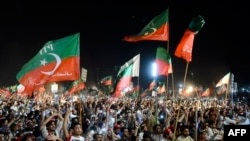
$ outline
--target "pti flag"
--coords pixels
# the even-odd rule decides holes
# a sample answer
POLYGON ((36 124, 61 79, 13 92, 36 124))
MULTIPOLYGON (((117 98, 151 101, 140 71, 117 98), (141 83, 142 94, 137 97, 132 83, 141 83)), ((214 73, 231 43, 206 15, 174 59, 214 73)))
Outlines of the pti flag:
POLYGON ((193 18, 189 25, 184 34, 175 51, 175 56, 181 58, 185 59, 187 62, 191 62, 192 60, 192 53, 194 38, 197 33, 198 35, 198 33, 204 25, 205 23, 205 21, 202 16, 198 15, 197 17, 193 18))
POLYGON ((125 36, 123 40, 129 42, 135 42, 145 40, 153 40, 164 41, 168 41, 169 37, 169 33, 168 29, 169 25, 168 20, 168 9, 166 9, 159 15, 153 18, 138 34, 129 36, 125 36))
POLYGON ((157 65, 157 75, 163 75, 168 76, 169 71, 171 63, 171 60, 170 55, 165 48, 161 47, 158 47, 156 53, 156 57, 155 62, 157 65))
POLYGON ((132 77, 139 77, 139 73, 140 59, 140 54, 138 54, 127 62, 122 66, 121 67, 117 75, 117 81, 115 85, 115 92, 114 96, 116 97, 120 97, 122 93, 122 91, 129 87, 130 87, 132 77))
POLYGON ((107 76, 103 78, 102 78, 100 83, 103 85, 108 86, 112 85, 112 76, 107 76))
POLYGON ((24 65, 21 69, 16 76, 17 80, 25 87, 24 93, 31 95, 35 87, 45 84, 49 82, 54 82, 68 80, 80 80, 80 47, 79 49, 80 41, 80 34, 78 33, 60 39, 48 41, 33 58, 24 65))

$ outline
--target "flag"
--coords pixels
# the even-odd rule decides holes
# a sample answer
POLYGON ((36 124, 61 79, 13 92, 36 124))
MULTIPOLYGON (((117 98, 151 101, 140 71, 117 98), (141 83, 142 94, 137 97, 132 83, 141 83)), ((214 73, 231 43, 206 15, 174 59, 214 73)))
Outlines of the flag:
POLYGON ((140 90, 140 86, 136 85, 138 86, 133 87, 127 94, 128 94, 133 97, 137 97, 139 94, 140 90))
POLYGON ((122 66, 120 68, 117 75, 118 77, 127 70, 125 69, 129 69, 130 66, 131 68, 131 72, 129 73, 131 76, 132 77, 138 77, 139 75, 140 58, 140 54, 137 55, 131 59, 122 66))
POLYGON ((222 86, 216 87, 217 88, 216 91, 218 95, 221 95, 225 93, 227 89, 227 88, 224 84, 220 85, 222 86))
POLYGON ((165 48, 159 47, 157 49, 155 63, 156 61, 157 67, 157 74, 159 75, 163 75, 167 76, 168 75, 169 67, 171 62, 170 61, 170 56, 167 52, 165 48))
POLYGON ((230 72, 228 72, 224 77, 220 79, 216 85, 216 87, 222 86, 224 84, 229 84, 230 76, 230 72))
POLYGON ((2 96, 9 98, 12 96, 12 95, 10 91, 6 88, 2 88, 1 90, 0 88, 0 96, 4 95, 2 96))
POLYGON ((140 54, 138 54, 127 62, 122 66, 121 65, 120 69, 117 74, 117 82, 116 84, 114 96, 116 97, 120 97, 121 96, 121 92, 125 89, 131 86, 131 81, 132 77, 139 77, 139 73, 140 59, 140 54))
POLYGON ((154 79, 150 84, 148 89, 150 90, 150 91, 155 89, 156 85, 156 81, 154 79))
POLYGON ((22 94, 23 90, 24 92, 25 87, 21 84, 20 83, 17 87, 17 94, 22 94))
POLYGON ((100 83, 103 85, 108 86, 112 85, 112 76, 107 76, 103 78, 102 78, 100 83))
POLYGON ((74 80, 76 81, 73 81, 69 89, 69 92, 67 93, 72 94, 77 91, 78 84, 78 80, 74 80))
POLYGON ((159 82, 159 87, 158 85, 157 90, 158 94, 162 94, 166 92, 166 90, 165 83, 161 82, 159 82))
POLYGON ((201 96, 204 97, 210 96, 211 92, 210 88, 208 88, 203 92, 202 92, 201 96))
POLYGON ((86 86, 82 79, 78 80, 75 80, 73 81, 71 87, 70 85, 69 94, 72 94, 81 90, 85 88, 86 86))
POLYGON ((168 74, 174 73, 173 72, 173 68, 171 59, 170 57, 169 63, 168 74))
POLYGON ((175 56, 181 58, 185 59, 187 62, 191 62, 192 60, 192 55, 193 43, 195 35, 198 34, 198 33, 204 25, 205 23, 205 21, 202 16, 198 15, 197 17, 193 18, 189 25, 184 34, 175 51, 175 56))
POLYGON ((145 40, 153 40, 164 41, 168 41, 169 39, 169 33, 168 28, 169 26, 168 12, 169 14, 168 9, 166 9, 159 15, 153 18, 137 35, 127 36, 124 37, 123 40, 129 42, 135 42, 145 40))
POLYGON ((22 84, 25 88, 24 92, 31 95, 35 87, 51 82, 61 81, 68 80, 78 80, 80 77, 80 50, 79 46, 80 42, 80 34, 78 33, 60 39, 48 41, 34 57, 23 66, 16 76, 16 77, 20 84, 22 84))

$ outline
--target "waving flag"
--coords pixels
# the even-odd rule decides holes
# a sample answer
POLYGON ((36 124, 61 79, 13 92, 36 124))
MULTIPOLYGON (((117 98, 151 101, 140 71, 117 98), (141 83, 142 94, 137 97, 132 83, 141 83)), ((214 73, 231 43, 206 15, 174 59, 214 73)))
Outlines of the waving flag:
POLYGON ((168 54, 166 49, 162 47, 158 47, 156 53, 156 57, 155 61, 157 65, 157 75, 163 75, 167 76, 170 68, 171 60, 170 55, 168 54))
POLYGON ((153 40, 164 41, 168 41, 169 37, 168 28, 169 27, 168 20, 168 9, 167 9, 162 12, 162 13, 151 20, 141 31, 141 32, 136 35, 129 36, 125 36, 123 40, 126 41, 131 42, 135 42, 145 40, 153 40))
POLYGON ((193 18, 185 32, 182 38, 175 51, 175 56, 181 58, 185 59, 187 62, 191 62, 192 60, 192 55, 193 43, 195 35, 198 34, 198 33, 204 25, 205 23, 205 21, 202 16, 201 17, 200 15, 194 18, 193 18))
POLYGON ((170 65, 169 63, 168 74, 174 73, 173 72, 173 68, 171 59, 171 57, 169 61, 170 65))
POLYGON ((229 84, 230 76, 230 72, 228 72, 224 77, 220 79, 216 85, 216 87, 222 86, 224 84, 229 84))
POLYGON ((100 83, 103 85, 108 86, 112 85, 112 76, 107 76, 103 78, 102 78, 100 83))
POLYGON ((156 80, 153 80, 149 85, 149 86, 148 90, 152 90, 155 89, 156 85, 157 87, 156 80))
POLYGON ((140 59, 140 54, 138 54, 127 62, 122 66, 121 67, 117 75, 117 80, 115 92, 114 96, 116 97, 120 97, 122 92, 123 91, 129 87, 130 87, 131 83, 132 76, 133 77, 139 77, 139 73, 140 59))
POLYGON ((22 84, 25 88, 24 93, 31 95, 35 87, 51 82, 61 81, 68 80, 76 80, 80 79, 80 63, 79 54, 80 54, 79 50, 80 34, 78 33, 56 40, 48 41, 42 48, 30 61, 26 63, 18 73, 16 77, 20 84, 22 84))
POLYGON ((208 88, 200 94, 202 95, 200 96, 205 97, 210 96, 211 92, 211 90, 212 89, 208 88))
POLYGON ((86 86, 82 79, 78 80, 74 80, 71 85, 69 89, 69 94, 75 94, 73 93, 78 92, 84 89, 85 87, 86 89, 86 86))

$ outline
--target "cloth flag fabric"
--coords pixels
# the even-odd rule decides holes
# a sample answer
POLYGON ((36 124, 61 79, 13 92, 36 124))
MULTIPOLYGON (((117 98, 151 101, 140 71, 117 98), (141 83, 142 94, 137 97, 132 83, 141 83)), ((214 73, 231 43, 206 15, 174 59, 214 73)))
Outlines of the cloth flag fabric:
POLYGON ((108 86, 112 85, 112 76, 107 76, 103 78, 102 78, 100 83, 103 85, 108 86))
POLYGON ((137 77, 139 76, 140 62, 140 54, 137 55, 131 59, 122 66, 120 68, 120 70, 119 70, 117 75, 118 77, 122 75, 122 73, 123 73, 128 70, 125 69, 129 69, 130 66, 131 68, 131 72, 128 74, 132 77, 137 77))
POLYGON ((130 87, 131 83, 132 77, 139 77, 140 58, 140 54, 138 54, 127 62, 122 66, 121 65, 119 72, 118 70, 117 79, 117 83, 116 83, 114 96, 117 97, 123 96, 122 95, 122 91, 129 87, 130 87))
POLYGON ((156 57, 155 62, 157 65, 157 74, 159 75, 163 75, 167 76, 168 74, 171 61, 171 59, 169 53, 168 54, 166 49, 162 47, 158 47, 156 53, 156 57))
POLYGON ((157 85, 156 84, 156 80, 154 80, 149 84, 149 88, 148 88, 150 91, 154 89, 157 85))
POLYGON ((54 82, 68 80, 76 80, 80 79, 80 47, 79 49, 80 41, 80 33, 74 34, 60 39, 48 41, 34 57, 23 66, 16 76, 17 80, 25 87, 24 93, 31 95, 35 87, 45 84, 49 82, 54 82))
POLYGON ((169 63, 168 74, 174 73, 173 72, 173 68, 171 59, 171 57, 169 61, 170 65, 169 63))
POLYGON ((8 89, 4 88, 2 89, 0 89, 0 96, 3 96, 9 98, 13 95, 11 93, 8 89))
POLYGON ((166 9, 159 15, 153 18, 137 35, 127 36, 124 37, 123 40, 129 42, 135 42, 145 40, 153 40, 164 41, 168 41, 169 39, 169 32, 168 30, 169 26, 169 22, 168 9, 166 9))
POLYGON ((212 89, 208 88, 203 92, 202 92, 201 96, 204 97, 210 96, 211 92, 211 90, 212 89))
POLYGON ((230 76, 231 73, 229 71, 224 77, 220 79, 216 85, 216 87, 222 86, 224 84, 229 84, 230 76))
POLYGON ((158 94, 162 94, 166 92, 166 90, 165 83, 161 82, 160 81, 159 87, 158 85, 157 90, 158 94))
POLYGON ((193 18, 189 25, 184 34, 175 51, 175 56, 181 58, 185 59, 187 62, 191 62, 192 60, 192 53, 194 38, 197 33, 198 35, 198 33, 204 25, 205 23, 205 21, 201 15, 196 16, 198 17, 193 18))
POLYGON ((227 91, 227 87, 223 84, 221 86, 217 87, 216 86, 216 91, 218 95, 222 95, 223 94, 227 91))
POLYGON ((74 80, 72 83, 72 85, 71 85, 69 90, 69 94, 74 94, 74 93, 79 91, 85 88, 86 88, 86 86, 82 79, 78 80, 74 80))

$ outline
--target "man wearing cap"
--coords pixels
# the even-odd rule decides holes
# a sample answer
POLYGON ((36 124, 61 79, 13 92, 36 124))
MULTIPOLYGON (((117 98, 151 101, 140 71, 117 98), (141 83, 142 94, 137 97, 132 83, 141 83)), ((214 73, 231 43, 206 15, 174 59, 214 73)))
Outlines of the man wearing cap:
POLYGON ((114 125, 114 138, 116 141, 121 139, 121 126, 119 124, 115 124, 117 125, 114 125))

